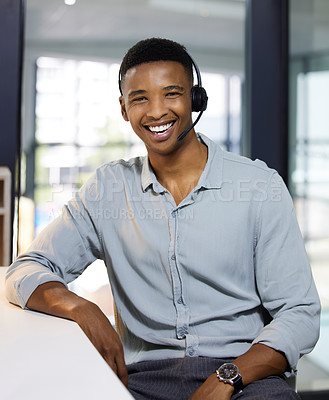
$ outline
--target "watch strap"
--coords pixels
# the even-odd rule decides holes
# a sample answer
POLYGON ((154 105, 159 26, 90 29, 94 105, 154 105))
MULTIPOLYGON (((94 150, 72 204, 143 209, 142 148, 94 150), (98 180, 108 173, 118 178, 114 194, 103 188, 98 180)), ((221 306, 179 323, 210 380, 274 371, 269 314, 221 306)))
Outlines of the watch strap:
POLYGON ((239 373, 238 376, 237 376, 232 380, 233 382, 234 390, 234 394, 235 394, 241 391, 243 388, 242 376, 239 373))

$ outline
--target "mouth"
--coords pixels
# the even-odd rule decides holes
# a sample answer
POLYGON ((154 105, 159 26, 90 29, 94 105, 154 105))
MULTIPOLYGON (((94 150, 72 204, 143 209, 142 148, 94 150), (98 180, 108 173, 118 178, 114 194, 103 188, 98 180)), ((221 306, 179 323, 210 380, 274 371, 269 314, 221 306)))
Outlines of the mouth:
POLYGON ((157 136, 166 135, 171 129, 174 126, 175 122, 176 121, 173 121, 166 124, 159 125, 155 125, 145 126, 151 133, 157 136))

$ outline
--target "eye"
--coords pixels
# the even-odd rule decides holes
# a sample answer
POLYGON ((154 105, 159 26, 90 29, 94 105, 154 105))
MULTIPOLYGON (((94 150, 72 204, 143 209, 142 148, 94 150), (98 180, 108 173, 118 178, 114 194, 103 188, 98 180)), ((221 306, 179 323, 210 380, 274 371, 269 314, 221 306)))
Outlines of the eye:
POLYGON ((174 97, 174 98, 179 96, 182 94, 179 92, 170 92, 165 95, 168 97, 174 97))
POLYGON ((145 96, 141 96, 143 97, 138 97, 134 99, 133 100, 133 101, 138 102, 142 101, 147 100, 145 96))
POLYGON ((147 99, 145 96, 141 96, 139 97, 134 98, 130 101, 133 103, 140 103, 148 100, 147 99))

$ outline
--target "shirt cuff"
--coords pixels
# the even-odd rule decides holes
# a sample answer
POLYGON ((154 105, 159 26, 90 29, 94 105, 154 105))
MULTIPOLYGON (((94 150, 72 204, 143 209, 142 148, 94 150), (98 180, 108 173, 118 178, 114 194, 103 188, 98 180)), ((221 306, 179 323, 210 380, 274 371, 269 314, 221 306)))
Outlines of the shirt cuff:
POLYGON ((26 304, 29 298, 39 285, 48 282, 54 281, 62 283, 67 287, 67 284, 61 277, 45 268, 38 265, 25 265, 24 268, 19 268, 12 270, 9 268, 6 275, 6 296, 8 301, 24 309, 27 309, 26 304))

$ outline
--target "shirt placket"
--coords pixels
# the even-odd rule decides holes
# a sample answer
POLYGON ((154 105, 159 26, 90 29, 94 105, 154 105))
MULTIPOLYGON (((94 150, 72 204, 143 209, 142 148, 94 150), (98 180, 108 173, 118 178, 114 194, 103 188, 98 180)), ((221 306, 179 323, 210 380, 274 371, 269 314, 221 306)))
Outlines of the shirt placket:
POLYGON ((169 257, 170 268, 172 280, 174 306, 176 310, 176 337, 180 340, 185 340, 186 355, 191 356, 197 355, 198 340, 196 336, 190 333, 189 320, 189 308, 184 297, 184 284, 182 275, 179 266, 178 244, 179 238, 179 215, 183 206, 188 207, 188 205, 194 202, 194 198, 193 195, 187 204, 177 207, 175 206, 170 213, 169 224, 170 234, 169 257))

